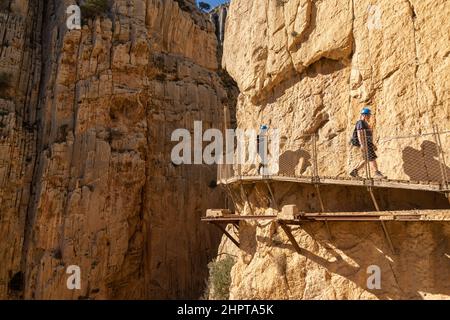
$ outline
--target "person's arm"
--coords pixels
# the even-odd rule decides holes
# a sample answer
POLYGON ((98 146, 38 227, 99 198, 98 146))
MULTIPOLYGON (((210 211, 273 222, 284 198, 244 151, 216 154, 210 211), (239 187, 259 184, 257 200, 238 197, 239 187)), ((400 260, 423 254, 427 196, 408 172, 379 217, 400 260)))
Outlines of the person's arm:
POLYGON ((366 130, 365 132, 366 128, 364 125, 364 122, 360 120, 360 121, 357 122, 356 126, 358 138, 360 144, 363 149, 366 147, 367 143, 366 130))
POLYGON ((367 144, 367 141, 366 134, 364 130, 365 129, 357 129, 358 139, 361 147, 364 151, 367 144))

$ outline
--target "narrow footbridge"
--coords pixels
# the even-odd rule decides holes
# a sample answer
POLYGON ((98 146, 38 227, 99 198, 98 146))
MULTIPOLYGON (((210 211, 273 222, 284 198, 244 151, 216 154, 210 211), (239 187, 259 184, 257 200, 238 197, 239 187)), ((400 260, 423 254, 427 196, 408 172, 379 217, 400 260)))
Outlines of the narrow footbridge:
POLYGON ((256 161, 252 164, 223 164, 218 166, 218 172, 217 183, 223 185, 228 185, 244 183, 257 183, 263 181, 286 182, 317 185, 333 185, 363 187, 389 188, 440 192, 446 194, 450 192, 450 161, 450 130, 439 131, 436 127, 431 133, 425 133, 382 138, 377 141, 377 160, 379 168, 382 172, 386 173, 386 177, 378 178, 370 161, 369 149, 357 148, 350 145, 347 140, 336 138, 322 138, 315 134, 309 134, 296 137, 294 141, 283 141, 280 145, 281 152, 276 161, 276 170, 263 170, 274 165, 269 161, 265 167, 256 161), (352 177, 348 174, 354 167, 362 163, 361 168, 357 177, 352 177), (264 174, 267 172, 277 172, 274 174, 264 174))
POLYGON ((296 137, 294 141, 283 141, 280 145, 281 153, 276 162, 277 171, 263 170, 272 165, 269 161, 264 166, 260 163, 246 164, 223 164, 218 166, 217 183, 225 189, 237 208, 231 187, 238 187, 243 198, 252 212, 252 215, 232 214, 228 209, 214 210, 201 220, 215 225, 238 247, 240 243, 226 227, 230 225, 238 231, 240 222, 261 220, 276 221, 283 230, 296 250, 302 252, 293 235, 290 225, 299 225, 310 222, 321 221, 325 223, 330 240, 332 236, 328 222, 335 221, 361 222, 368 221, 380 222, 385 236, 394 255, 395 249, 390 237, 386 222, 391 221, 416 222, 450 222, 450 210, 429 210, 381 211, 374 194, 374 189, 379 188, 425 191, 444 194, 450 202, 450 169, 447 165, 450 161, 450 130, 440 131, 436 126, 432 132, 383 138, 377 140, 377 162, 380 170, 387 173, 387 177, 376 177, 368 152, 360 152, 365 149, 353 147, 346 141, 337 139, 323 138, 316 134, 309 134, 296 137), (359 212, 326 212, 320 189, 321 186, 345 186, 366 188, 370 195, 375 211, 359 212), (303 213, 293 212, 289 215, 284 214, 285 208, 279 208, 272 184, 272 183, 295 183, 315 186, 322 212, 314 213, 303 213), (264 183, 271 198, 271 205, 280 215, 255 215, 243 185, 264 183), (349 171, 362 163, 358 176, 350 177, 349 171), (264 174, 268 172, 276 172, 276 174, 264 174))

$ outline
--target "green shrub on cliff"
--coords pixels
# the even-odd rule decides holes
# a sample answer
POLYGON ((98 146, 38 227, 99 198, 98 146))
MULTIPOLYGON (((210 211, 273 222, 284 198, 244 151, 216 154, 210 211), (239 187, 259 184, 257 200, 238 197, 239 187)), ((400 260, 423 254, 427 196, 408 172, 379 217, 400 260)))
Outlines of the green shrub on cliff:
POLYGON ((210 294, 210 298, 221 300, 229 299, 229 292, 231 281, 231 270, 235 263, 234 257, 228 256, 226 258, 219 260, 213 261, 208 264, 209 272, 209 286, 208 290, 210 294))
POLYGON ((99 16, 101 16, 107 14, 110 9, 109 1, 107 0, 87 0, 80 6, 83 20, 93 19, 99 16))

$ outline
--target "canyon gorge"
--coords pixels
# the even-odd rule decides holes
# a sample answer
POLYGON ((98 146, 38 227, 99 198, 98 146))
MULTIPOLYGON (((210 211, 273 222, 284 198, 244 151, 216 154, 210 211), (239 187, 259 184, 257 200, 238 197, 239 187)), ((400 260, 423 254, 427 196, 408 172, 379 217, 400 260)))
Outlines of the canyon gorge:
MULTIPOLYGON (((0 3, 1 54, 0 68, 0 299, 186 299, 215 298, 213 290, 208 292, 208 262, 233 257, 228 298, 241 299, 450 299, 450 245, 449 202, 443 193, 414 190, 376 189, 376 196, 383 211, 431 211, 441 221, 387 222, 396 252, 392 254, 378 222, 360 222, 314 222, 293 228, 293 234, 304 253, 296 252, 276 221, 243 221, 226 229, 241 241, 239 249, 215 227, 200 221, 207 209, 226 208, 240 215, 276 215, 284 205, 296 205, 301 212, 321 211, 315 186, 284 182, 271 182, 276 205, 263 183, 224 186, 217 183, 217 166, 173 164, 171 132, 182 127, 194 133, 194 121, 202 121, 203 129, 224 128, 258 129, 262 123, 280 130, 283 156, 307 145, 304 135, 317 135, 318 163, 326 176, 344 177, 358 156, 348 142, 361 109, 369 104, 375 113, 374 137, 379 147, 379 165, 389 178, 415 180, 405 165, 405 150, 419 151, 426 138, 389 139, 398 136, 412 137, 440 130, 450 130, 450 3, 446 0, 234 0, 209 14, 199 11, 194 0, 110 0, 106 10, 82 21, 81 30, 67 29, 67 7, 87 1, 6 0, 0 3), (382 289, 373 290, 366 288, 368 266, 378 265, 382 273, 382 289), (81 267, 81 290, 67 290, 67 269, 71 264, 81 267)), ((321 187, 327 212, 369 212, 375 210, 366 188, 342 185, 321 187)), ((443 135, 441 151, 448 155, 450 135, 443 135)), ((308 175, 314 166, 307 163, 298 169, 308 175)))
POLYGON ((222 126, 223 105, 233 105, 236 93, 233 83, 221 72, 214 26, 207 16, 198 11, 193 1, 113 1, 107 13, 83 23, 82 30, 68 30, 66 9, 75 1, 41 1, 13 0, 1 12, 2 38, 1 71, 10 76, 10 82, 0 101, 0 202, 2 239, 1 244, 0 297, 33 299, 176 298, 197 298, 201 295, 207 275, 207 264, 215 255, 220 233, 198 222, 206 208, 224 206, 224 193, 215 187, 216 170, 205 166, 176 166, 170 161, 171 133, 178 128, 191 128, 195 120, 201 120, 206 128, 222 126), (81 270, 82 290, 66 290, 66 267, 77 264, 81 270))

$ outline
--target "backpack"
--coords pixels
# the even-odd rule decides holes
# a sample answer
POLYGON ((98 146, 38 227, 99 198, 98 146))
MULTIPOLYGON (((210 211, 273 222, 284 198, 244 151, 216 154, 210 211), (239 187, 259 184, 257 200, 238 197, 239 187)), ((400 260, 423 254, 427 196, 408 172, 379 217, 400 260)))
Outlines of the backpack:
POLYGON ((355 125, 355 128, 353 132, 352 137, 350 141, 350 144, 353 146, 360 147, 361 145, 358 138, 358 135, 357 130, 355 125))

